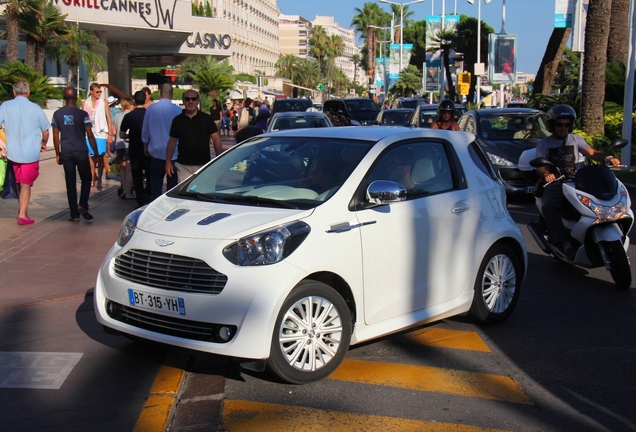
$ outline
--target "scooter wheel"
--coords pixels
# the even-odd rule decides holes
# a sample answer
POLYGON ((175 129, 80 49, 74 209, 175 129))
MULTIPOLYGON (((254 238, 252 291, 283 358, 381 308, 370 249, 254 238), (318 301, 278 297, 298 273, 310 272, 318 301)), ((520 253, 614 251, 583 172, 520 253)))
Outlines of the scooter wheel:
POLYGON ((631 285, 632 278, 630 264, 622 243, 618 241, 606 242, 604 243, 605 249, 610 262, 610 273, 618 289, 628 289, 631 285))
POLYGON ((469 313, 470 317, 481 323, 497 323, 505 320, 511 313, 514 308, 519 297, 523 273, 519 257, 511 247, 504 244, 495 244, 486 254, 482 261, 474 286, 474 297, 469 313))

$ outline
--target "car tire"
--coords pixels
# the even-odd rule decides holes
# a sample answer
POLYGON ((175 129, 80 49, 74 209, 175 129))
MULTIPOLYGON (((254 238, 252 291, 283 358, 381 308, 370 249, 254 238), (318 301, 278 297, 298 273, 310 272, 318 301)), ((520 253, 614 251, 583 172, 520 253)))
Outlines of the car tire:
POLYGON ((474 298, 468 315, 479 323, 493 324, 504 321, 512 312, 519 297, 522 279, 520 260, 512 248, 504 244, 496 244, 489 249, 481 263, 474 285, 474 298))
POLYGON ((315 281, 303 281, 289 295, 283 304, 277 318, 272 336, 271 353, 267 363, 268 371, 287 383, 302 384, 319 380, 331 374, 339 365, 348 351, 352 329, 351 314, 345 301, 334 289, 323 283, 315 281))

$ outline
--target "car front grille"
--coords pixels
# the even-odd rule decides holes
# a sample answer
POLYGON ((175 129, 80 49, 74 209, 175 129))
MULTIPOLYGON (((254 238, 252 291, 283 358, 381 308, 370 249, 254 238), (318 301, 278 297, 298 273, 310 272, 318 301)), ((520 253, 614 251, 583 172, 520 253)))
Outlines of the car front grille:
POLYGON ((227 284, 227 277, 213 269, 203 261, 198 259, 160 252, 132 249, 116 257, 114 268, 115 274, 125 280, 143 285, 168 290, 195 293, 219 294, 227 284))
POLYGON ((189 320, 157 314, 132 308, 118 303, 109 302, 108 309, 110 317, 118 321, 135 327, 167 335, 188 339, 207 342, 224 343, 228 342, 236 333, 236 326, 222 326, 221 324, 207 323, 189 320), (220 329, 224 327, 229 329, 229 339, 223 339, 219 337, 220 329))

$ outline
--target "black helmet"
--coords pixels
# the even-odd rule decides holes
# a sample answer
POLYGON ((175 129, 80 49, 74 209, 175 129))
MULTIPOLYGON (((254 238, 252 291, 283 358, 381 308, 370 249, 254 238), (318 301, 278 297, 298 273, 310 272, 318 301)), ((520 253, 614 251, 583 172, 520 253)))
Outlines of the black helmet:
POLYGON ((442 111, 449 111, 453 114, 455 110, 455 106, 454 102, 448 99, 445 99, 440 102, 438 106, 438 115, 441 116, 442 111))
POLYGON ((573 131, 574 125, 576 118, 576 113, 574 109, 570 106, 566 104, 560 104, 554 106, 548 110, 547 115, 547 127, 550 132, 554 132, 554 121, 558 119, 569 119, 571 122, 569 130, 569 134, 573 131))

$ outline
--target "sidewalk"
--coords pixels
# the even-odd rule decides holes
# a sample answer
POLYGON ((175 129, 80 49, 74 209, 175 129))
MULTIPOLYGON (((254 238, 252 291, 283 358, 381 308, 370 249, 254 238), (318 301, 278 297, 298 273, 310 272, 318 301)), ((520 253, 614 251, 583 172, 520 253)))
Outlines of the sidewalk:
MULTIPOLYGON (((23 226, 17 225, 18 200, 0 200, 0 272, 2 279, 0 286, 0 308, 9 309, 86 295, 93 290, 99 267, 107 253, 116 240, 123 220, 136 206, 136 201, 119 199, 117 192, 120 181, 113 178, 104 181, 102 191, 92 188, 89 201, 90 211, 94 218, 90 221, 68 222, 69 213, 66 195, 63 168, 56 163, 53 150, 41 154, 40 175, 33 188, 28 215, 36 220, 35 224, 23 226)), ((197 356, 191 356, 169 417, 164 420, 170 430, 187 432, 214 430, 220 421, 220 410, 224 395, 224 378, 209 371, 215 367, 209 360, 197 361, 197 356)), ((234 138, 223 136, 222 141, 225 150, 235 144, 234 138)))

